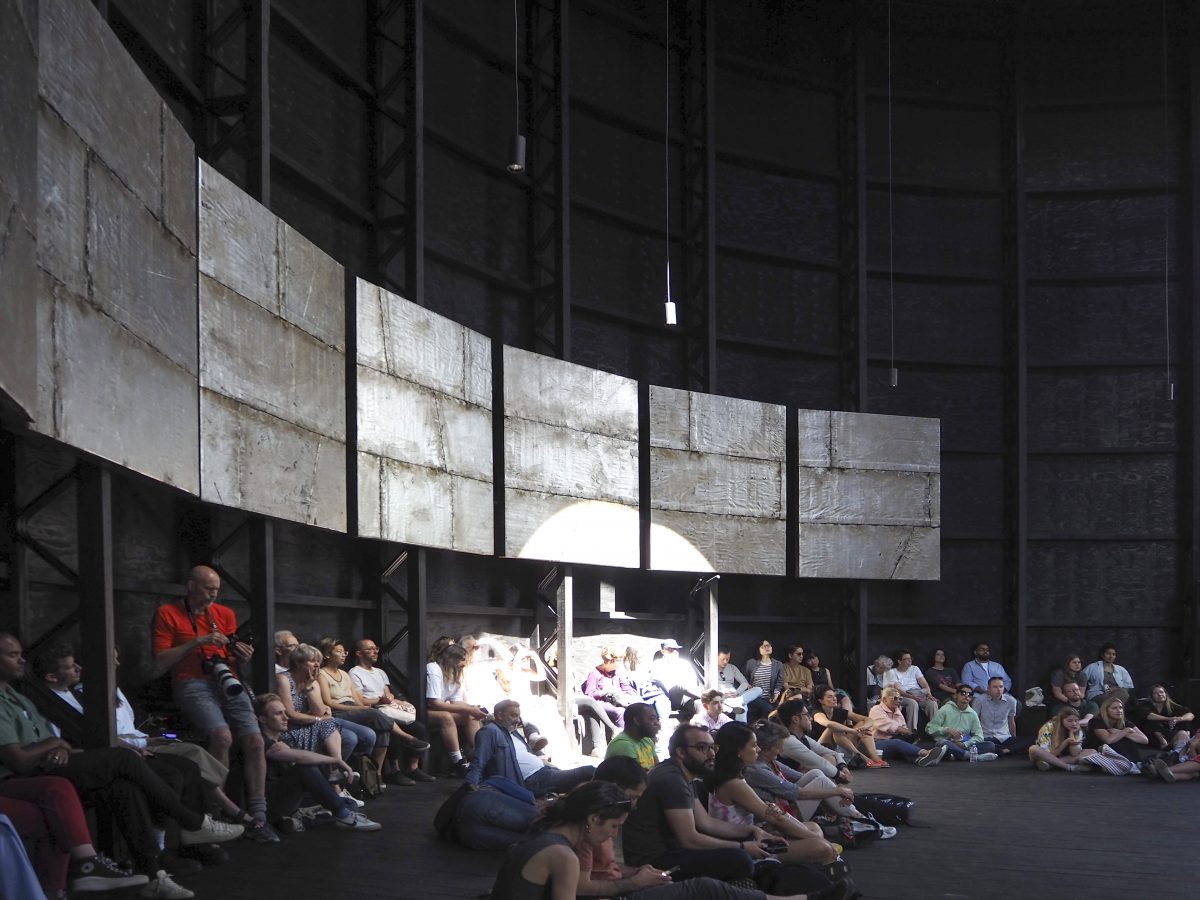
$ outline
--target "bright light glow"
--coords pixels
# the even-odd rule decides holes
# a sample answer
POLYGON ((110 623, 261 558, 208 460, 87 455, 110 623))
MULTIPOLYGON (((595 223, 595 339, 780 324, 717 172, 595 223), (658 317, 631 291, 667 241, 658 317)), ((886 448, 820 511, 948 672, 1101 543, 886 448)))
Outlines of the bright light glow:
MULTIPOLYGON (((581 500, 557 512, 539 526, 516 555, 521 558, 632 568, 639 568, 639 514, 635 508, 605 501, 581 500)), ((651 545, 655 569, 702 573, 714 572, 713 567, 699 550, 682 536, 663 526, 651 524, 651 545)))
POLYGON ((677 325, 677 315, 676 304, 671 300, 665 301, 665 314, 666 324, 670 326, 677 325))

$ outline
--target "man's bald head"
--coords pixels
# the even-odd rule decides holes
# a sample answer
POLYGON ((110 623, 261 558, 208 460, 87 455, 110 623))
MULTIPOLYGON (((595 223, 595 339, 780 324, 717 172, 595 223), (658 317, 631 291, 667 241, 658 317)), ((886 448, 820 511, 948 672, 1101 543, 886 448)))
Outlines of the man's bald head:
POLYGON ((219 574, 212 568, 206 565, 199 565, 191 568, 187 581, 187 599, 189 607, 194 611, 206 608, 215 601, 219 592, 221 581, 219 574))

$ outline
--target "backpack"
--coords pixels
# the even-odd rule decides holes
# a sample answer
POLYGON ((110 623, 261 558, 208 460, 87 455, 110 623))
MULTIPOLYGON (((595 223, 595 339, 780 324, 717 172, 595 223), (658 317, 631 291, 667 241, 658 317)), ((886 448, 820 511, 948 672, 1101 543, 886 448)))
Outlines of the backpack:
POLYGON ((354 758, 352 762, 353 767, 358 776, 350 787, 352 792, 358 799, 365 800, 379 796, 386 787, 377 764, 372 758, 364 754, 354 758))
POLYGON ((888 794, 870 794, 855 795, 855 806, 865 815, 874 817, 880 824, 890 826, 911 825, 910 817, 915 801, 900 796, 888 794))

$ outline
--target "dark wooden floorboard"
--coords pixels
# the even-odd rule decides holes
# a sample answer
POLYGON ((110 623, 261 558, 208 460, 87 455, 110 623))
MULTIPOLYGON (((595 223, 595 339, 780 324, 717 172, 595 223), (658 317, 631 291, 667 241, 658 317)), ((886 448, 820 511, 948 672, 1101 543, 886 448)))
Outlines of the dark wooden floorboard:
MULTIPOLYGON (((1133 776, 1117 778, 1095 774, 1039 773, 1024 763, 1010 760, 972 765, 960 762, 923 770, 907 765, 856 773, 854 789, 899 794, 917 800, 915 827, 901 829, 898 838, 846 853, 857 885, 871 900, 938 900, 942 898, 1053 900, 1125 898, 1200 898, 1200 780, 1171 786, 1133 776)), ((369 803, 365 811, 386 826, 375 834, 349 834, 327 829, 285 837, 282 845, 262 847, 244 842, 229 845, 232 862, 182 881, 202 898, 214 900, 347 896, 431 900, 464 900, 488 891, 502 854, 472 852, 435 839, 430 825, 435 809, 458 782, 442 780, 434 784, 389 789, 384 796, 369 803)))

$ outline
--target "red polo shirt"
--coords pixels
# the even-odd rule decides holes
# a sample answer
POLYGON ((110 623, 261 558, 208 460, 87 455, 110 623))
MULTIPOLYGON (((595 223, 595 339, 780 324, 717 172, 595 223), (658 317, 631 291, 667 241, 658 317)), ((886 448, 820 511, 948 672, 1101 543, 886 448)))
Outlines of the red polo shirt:
MULTIPOLYGON (((237 627, 236 614, 229 608, 214 602, 206 611, 194 616, 190 615, 186 607, 186 600, 181 599, 161 606, 156 611, 153 624, 152 643, 152 652, 156 656, 165 650, 185 644, 197 637, 217 631, 227 635, 235 632, 237 627)), ((211 644, 207 644, 184 656, 171 670, 172 680, 177 681, 201 679, 210 677, 202 670, 202 659, 208 657, 229 659, 227 648, 211 644)))

